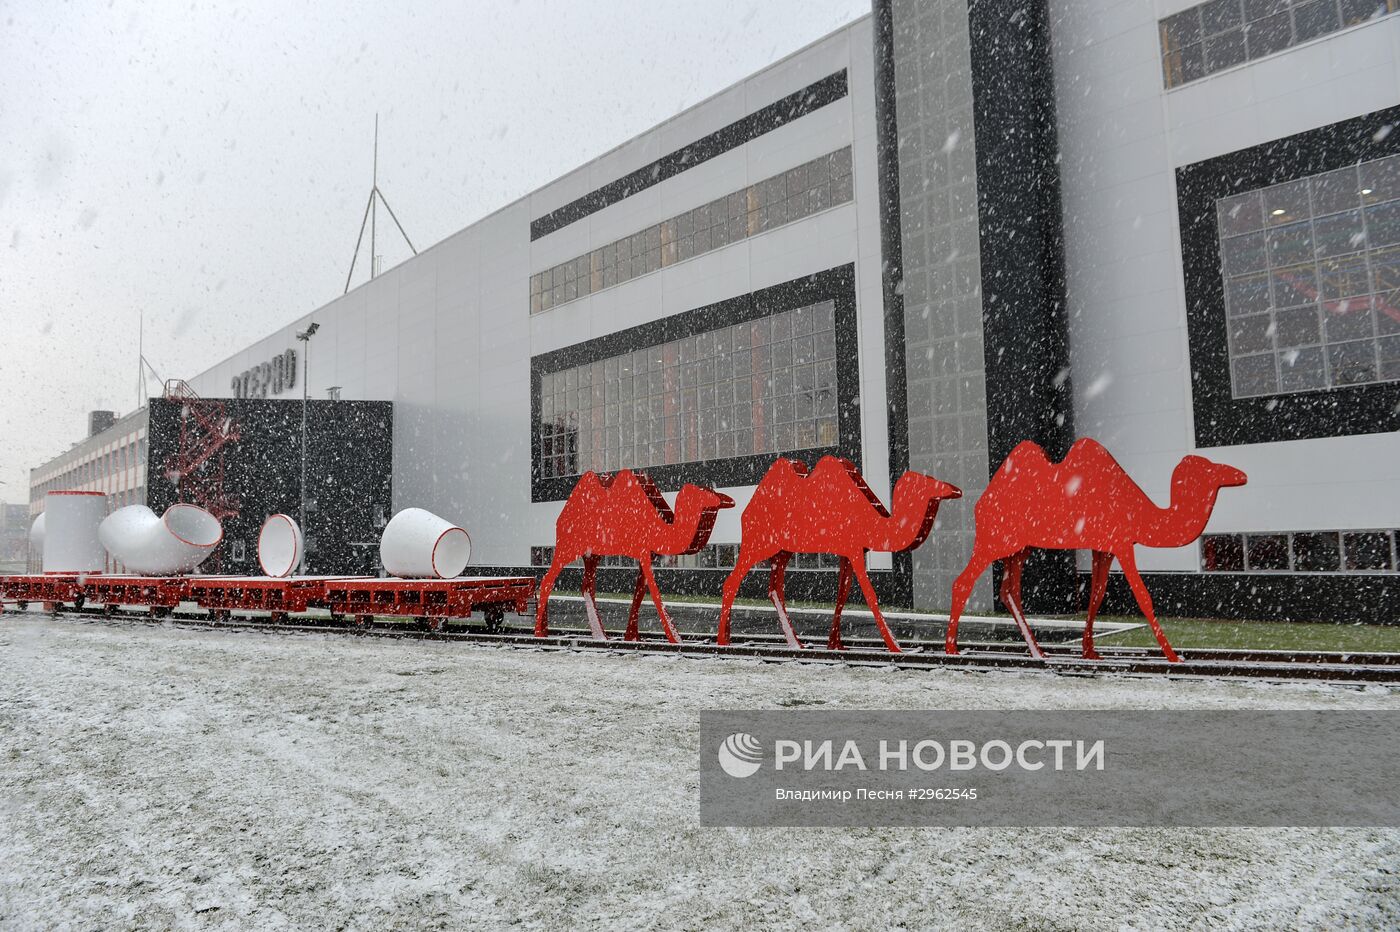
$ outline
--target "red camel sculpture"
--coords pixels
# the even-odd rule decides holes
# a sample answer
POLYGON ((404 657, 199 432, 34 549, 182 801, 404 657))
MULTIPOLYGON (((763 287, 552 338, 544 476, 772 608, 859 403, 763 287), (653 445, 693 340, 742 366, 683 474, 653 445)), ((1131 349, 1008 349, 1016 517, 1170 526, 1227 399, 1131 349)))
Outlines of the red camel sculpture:
POLYGON ((551 590, 562 568, 582 556, 584 563, 582 595, 594 639, 606 639, 595 602, 597 566, 600 556, 625 556, 638 560, 639 570, 624 640, 639 640, 638 615, 644 592, 649 588, 667 639, 676 644, 680 640, 666 612, 653 572, 652 559, 655 554, 676 555, 695 553, 707 544, 718 509, 733 507, 733 499, 707 488, 687 483, 678 494, 675 514, 647 475, 627 470, 606 477, 589 472, 580 478, 556 522, 556 543, 551 567, 542 581, 538 600, 535 637, 548 636, 547 606, 551 590))
POLYGON ((1185 456, 1173 471, 1170 507, 1158 508, 1101 444, 1087 437, 1076 441, 1063 461, 1051 464, 1041 446, 1024 440, 1007 456, 975 506, 976 531, 973 556, 953 585, 950 620, 945 643, 947 653, 957 654, 956 634, 960 615, 975 583, 988 566, 1000 559, 1006 563, 1001 593, 1034 657, 1044 658, 1024 617, 1020 596, 1021 570, 1031 548, 1093 550, 1092 586, 1083 643, 1083 657, 1098 659, 1093 643, 1093 622, 1105 592, 1111 562, 1116 558, 1167 660, 1180 662, 1155 617, 1150 595, 1136 567, 1134 546, 1181 547, 1197 539, 1205 528, 1220 488, 1244 485, 1248 479, 1241 470, 1194 455, 1185 456))
POLYGON ((910 470, 896 482, 893 492, 893 516, 872 492, 852 462, 829 455, 821 459, 810 475, 804 463, 784 458, 777 459, 760 482, 742 516, 742 539, 736 566, 724 585, 717 643, 729 644, 731 608, 745 574, 761 561, 770 560, 769 597, 778 612, 779 623, 790 646, 802 648, 785 609, 784 578, 786 566, 793 553, 831 553, 841 557, 838 593, 827 649, 843 650, 840 623, 853 575, 857 579, 885 643, 891 652, 901 651, 882 616, 864 561, 869 550, 898 552, 917 548, 930 534, 940 500, 961 497, 959 488, 910 470))

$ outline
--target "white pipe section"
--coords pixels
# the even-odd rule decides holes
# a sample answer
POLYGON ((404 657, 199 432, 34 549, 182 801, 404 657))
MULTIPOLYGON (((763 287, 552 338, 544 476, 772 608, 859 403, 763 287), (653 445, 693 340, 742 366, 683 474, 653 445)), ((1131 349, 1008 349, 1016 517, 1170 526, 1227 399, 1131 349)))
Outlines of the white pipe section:
POLYGON ((29 543, 31 558, 37 555, 42 562, 45 524, 45 515, 42 511, 34 520, 29 531, 29 543))
POLYGON ((107 496, 102 492, 58 490, 45 495, 45 516, 42 532, 42 564, 44 573, 68 573, 101 572, 106 568, 106 554, 99 539, 99 527, 107 514, 107 496))
POLYGON ((258 559, 261 570, 266 576, 282 578, 292 575, 301 566, 304 556, 304 544, 302 532, 297 522, 288 515, 277 513, 267 518, 261 530, 258 541, 258 559))
POLYGON ((423 509, 409 508, 396 514, 385 527, 381 539, 381 560, 385 569, 390 575, 407 578, 451 578, 459 575, 469 562, 472 543, 466 531, 423 509))
POLYGON ((170 506, 161 518, 145 505, 131 505, 116 510, 102 522, 99 531, 101 542, 114 559, 132 573, 152 575, 170 575, 191 571, 207 558, 224 537, 221 524, 212 514, 196 506, 182 503, 170 506))

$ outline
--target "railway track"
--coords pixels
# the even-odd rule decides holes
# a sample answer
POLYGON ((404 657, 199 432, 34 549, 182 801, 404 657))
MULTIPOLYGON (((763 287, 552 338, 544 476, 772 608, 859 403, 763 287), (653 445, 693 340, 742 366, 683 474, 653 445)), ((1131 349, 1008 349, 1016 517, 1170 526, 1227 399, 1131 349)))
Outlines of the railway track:
MULTIPOLYGON (((680 645, 656 639, 627 642, 616 631, 605 641, 594 640, 586 629, 562 629, 547 638, 536 638, 526 626, 490 632, 476 626, 453 624, 437 627, 420 620, 358 622, 352 618, 292 617, 282 620, 241 616, 219 617, 176 611, 157 617, 145 612, 64 609, 56 617, 90 623, 140 624, 290 634, 320 633, 457 642, 541 651, 602 652, 705 658, 746 658, 769 662, 798 662, 913 670, 939 669, 1037 671, 1069 676, 1131 675, 1185 679, 1220 678, 1400 685, 1400 653, 1200 649, 1179 650, 1185 662, 1172 665, 1147 648, 1100 647, 1101 660, 1084 660, 1069 645, 1045 645, 1046 660, 1027 657, 1022 646, 1009 644, 966 644, 961 655, 944 654, 939 643, 911 641, 902 654, 889 654, 876 639, 850 639, 847 651, 833 651, 822 648, 792 649, 778 636, 750 634, 725 647, 694 633, 680 645)), ((24 613, 6 612, 8 618, 24 613)))

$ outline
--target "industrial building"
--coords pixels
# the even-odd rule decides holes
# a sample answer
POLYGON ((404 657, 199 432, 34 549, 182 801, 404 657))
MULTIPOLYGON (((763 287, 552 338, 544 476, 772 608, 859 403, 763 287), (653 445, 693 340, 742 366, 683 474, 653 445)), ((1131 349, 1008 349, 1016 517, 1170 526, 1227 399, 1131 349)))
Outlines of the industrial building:
MULTIPOLYGON (((1159 504, 1169 502, 1172 467, 1193 452, 1243 468, 1250 483, 1221 496, 1203 540, 1182 549, 1139 551, 1161 612, 1205 616, 1395 620, 1400 482, 1400 132, 1400 0, 1086 2, 1082 0, 875 0, 874 11, 470 226, 188 379, 200 398, 299 400, 298 333, 317 322, 306 391, 392 405, 391 509, 420 505, 468 528, 480 572, 543 570, 562 502, 581 472, 643 468, 669 493, 685 482, 709 483, 734 496, 740 507, 721 513, 708 550, 658 571, 663 588, 717 594, 739 538, 739 512, 774 456, 852 458, 885 502, 894 477, 911 467, 963 487, 965 499, 945 505, 931 540, 914 554, 868 557, 882 600, 942 609, 973 544, 972 504, 1004 456, 1026 438, 1061 456, 1075 436, 1095 436, 1159 504)), ((34 509, 46 487, 98 488, 139 497, 146 474, 138 412, 35 472, 34 509)), ((1033 611, 1071 610, 1088 565, 1054 553, 1032 558, 1024 588, 1033 611)), ((829 598, 835 576, 819 560, 794 564, 789 594, 829 598)), ((992 608, 992 581, 983 579, 972 604, 992 608)), ((627 570, 614 568, 604 588, 631 588, 627 570)), ((1109 606, 1132 604, 1115 579, 1109 606)))

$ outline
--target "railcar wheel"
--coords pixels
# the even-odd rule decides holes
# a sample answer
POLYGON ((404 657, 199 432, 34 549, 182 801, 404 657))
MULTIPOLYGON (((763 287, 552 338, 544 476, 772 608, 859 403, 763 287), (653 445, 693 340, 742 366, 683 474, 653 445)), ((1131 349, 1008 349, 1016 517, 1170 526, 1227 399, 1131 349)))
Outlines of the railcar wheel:
POLYGON ((75 610, 80 611, 82 610, 85 604, 85 597, 81 592, 74 597, 73 603, 75 610))
POLYGON ((504 624, 504 610, 498 606, 492 605, 485 608, 483 612, 485 629, 488 634, 498 634, 503 630, 504 624))
POLYGON ((27 610, 29 604, 27 600, 18 600, 16 603, 17 608, 21 611, 27 610))

